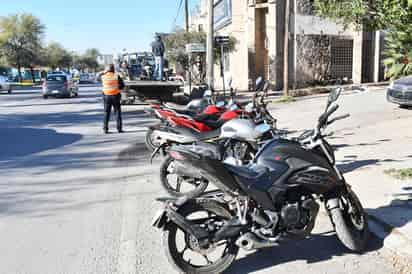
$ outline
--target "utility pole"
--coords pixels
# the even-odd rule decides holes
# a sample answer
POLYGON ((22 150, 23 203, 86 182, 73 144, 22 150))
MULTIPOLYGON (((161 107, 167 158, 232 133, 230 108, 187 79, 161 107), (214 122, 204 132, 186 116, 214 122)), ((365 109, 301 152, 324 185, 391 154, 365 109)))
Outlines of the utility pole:
POLYGON ((213 90, 214 66, 213 54, 214 44, 214 0, 208 0, 208 20, 207 25, 208 23, 207 42, 207 82, 209 89, 213 90))
POLYGON ((290 0, 285 0, 285 21, 284 42, 284 54, 283 59, 284 57, 283 73, 284 79, 283 84, 284 96, 289 96, 289 44, 289 27, 290 7, 290 0))
POLYGON ((189 32, 189 5, 188 1, 190 0, 185 0, 185 18, 186 28, 186 32, 189 32))
MULTIPOLYGON (((191 95, 192 82, 192 78, 191 80, 192 74, 191 72, 192 68, 192 53, 189 53, 188 60, 188 69, 186 75, 187 80, 189 87, 189 91, 191 95)), ((188 34, 189 31, 189 5, 188 1, 190 0, 184 0, 185 2, 185 19, 186 27, 185 29, 188 34)), ((188 43, 191 41, 185 41, 188 43)))

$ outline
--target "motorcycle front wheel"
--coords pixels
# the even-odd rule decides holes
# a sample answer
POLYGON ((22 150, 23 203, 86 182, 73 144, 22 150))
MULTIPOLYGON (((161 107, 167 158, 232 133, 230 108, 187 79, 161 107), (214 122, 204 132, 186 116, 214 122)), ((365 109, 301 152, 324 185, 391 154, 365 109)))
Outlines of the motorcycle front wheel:
POLYGON ((208 185, 208 181, 204 179, 193 178, 186 176, 181 176, 175 173, 174 168, 174 164, 175 160, 171 157, 167 156, 162 163, 160 169, 160 178, 163 188, 171 195, 175 197, 180 197, 185 196, 196 197, 201 195, 206 189, 208 185))
MULTIPOLYGON (((212 274, 221 273, 227 269, 232 264, 236 257, 239 249, 235 244, 235 239, 225 239, 218 242, 214 242, 210 241, 206 246, 200 246, 196 238, 180 229, 175 223, 172 222, 167 225, 163 234, 163 244, 169 261, 179 273, 202 274, 212 274)), ((189 220, 197 226, 208 231, 212 235, 220 229, 226 222, 232 218, 230 212, 223 206, 211 200, 205 200, 203 201, 196 201, 185 205, 179 212, 185 219, 189 220)))
POLYGON ((354 252, 361 252, 365 249, 369 236, 367 216, 356 194, 349 188, 348 188, 347 192, 340 197, 340 207, 332 209, 330 212, 332 221, 335 227, 336 232, 339 239, 348 249, 354 252))

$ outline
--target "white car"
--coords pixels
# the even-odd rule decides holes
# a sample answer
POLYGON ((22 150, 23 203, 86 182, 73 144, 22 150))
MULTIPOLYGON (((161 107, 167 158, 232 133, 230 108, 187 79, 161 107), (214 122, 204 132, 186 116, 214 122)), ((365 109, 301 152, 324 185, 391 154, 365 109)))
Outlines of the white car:
POLYGON ((1 76, 0 74, 0 92, 2 91, 6 91, 10 94, 12 92, 12 88, 9 82, 8 83, 8 78, 4 76, 1 76))

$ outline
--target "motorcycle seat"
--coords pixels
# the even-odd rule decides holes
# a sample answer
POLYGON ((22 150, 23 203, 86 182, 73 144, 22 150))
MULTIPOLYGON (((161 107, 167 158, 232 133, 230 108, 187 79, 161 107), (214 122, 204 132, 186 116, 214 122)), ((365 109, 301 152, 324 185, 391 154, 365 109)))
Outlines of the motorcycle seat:
POLYGON ((222 146, 212 143, 199 142, 197 143, 192 145, 188 145, 182 146, 180 147, 190 151, 191 151, 198 155, 209 158, 215 160, 221 161, 224 153, 223 150, 222 146))
POLYGON ((166 102, 162 104, 167 108, 172 109, 178 111, 180 110, 183 111, 187 110, 187 106, 185 105, 180 105, 173 103, 169 102, 166 102))
POLYGON ((182 127, 174 127, 173 130, 174 133, 184 135, 190 137, 195 140, 198 141, 209 141, 207 140, 218 138, 220 135, 220 129, 204 132, 198 132, 188 128, 182 127))
POLYGON ((205 141, 211 139, 218 138, 220 135, 220 129, 216 129, 211 131, 198 133, 199 132, 193 132, 193 133, 197 140, 201 141, 205 141))
POLYGON ((208 119, 210 120, 206 120, 202 122, 207 125, 209 127, 215 129, 219 128, 226 122, 228 121, 220 119, 216 120, 212 120, 208 119))
POLYGON ((268 173, 268 168, 259 165, 253 164, 243 166, 239 166, 235 165, 225 164, 225 166, 229 171, 231 173, 237 177, 241 180, 246 180, 244 181, 253 180, 257 180, 264 176, 268 173))

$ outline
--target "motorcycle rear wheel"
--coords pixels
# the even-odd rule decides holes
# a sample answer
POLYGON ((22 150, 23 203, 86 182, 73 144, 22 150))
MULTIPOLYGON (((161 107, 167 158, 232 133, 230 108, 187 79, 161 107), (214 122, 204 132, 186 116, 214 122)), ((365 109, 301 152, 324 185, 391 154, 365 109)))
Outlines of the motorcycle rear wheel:
MULTIPOLYGON (((228 239, 215 243, 211 243, 205 248, 201 248, 195 239, 187 233, 181 230, 176 224, 171 222, 167 225, 163 234, 163 244, 168 260, 179 273, 202 274, 214 274, 224 272, 233 262, 236 258, 239 249, 235 244, 234 239, 228 239), (205 261, 206 265, 198 264, 205 261), (184 248, 180 247, 184 242, 184 248)), ((231 214, 225 207, 214 201, 210 200, 205 200, 201 201, 196 201, 185 205, 179 212, 182 216, 200 226, 204 229, 211 227, 218 229, 219 225, 215 226, 216 224, 223 223, 232 218, 231 214), (201 216, 206 214, 208 217, 201 216)))
POLYGON ((197 197, 201 195, 206 189, 208 185, 208 181, 204 180, 186 177, 181 176, 173 173, 173 162, 175 161, 171 156, 167 156, 162 163, 160 169, 160 178, 163 188, 171 195, 175 197, 180 197, 184 196, 197 197), (189 183, 195 188, 187 191, 182 190, 182 185, 186 190, 189 183), (176 185, 172 184, 171 179, 173 178, 169 178, 170 174, 176 177, 176 185))
POLYGON ((340 199, 341 207, 335 208, 330 211, 332 220, 338 237, 345 247, 354 252, 361 253, 365 249, 369 236, 369 231, 368 227, 367 216, 356 194, 349 188, 346 194, 342 195, 340 199))
POLYGON ((145 144, 147 148, 150 152, 154 151, 159 145, 158 143, 157 145, 154 139, 153 134, 154 130, 150 128, 149 128, 146 133, 145 138, 145 144))

